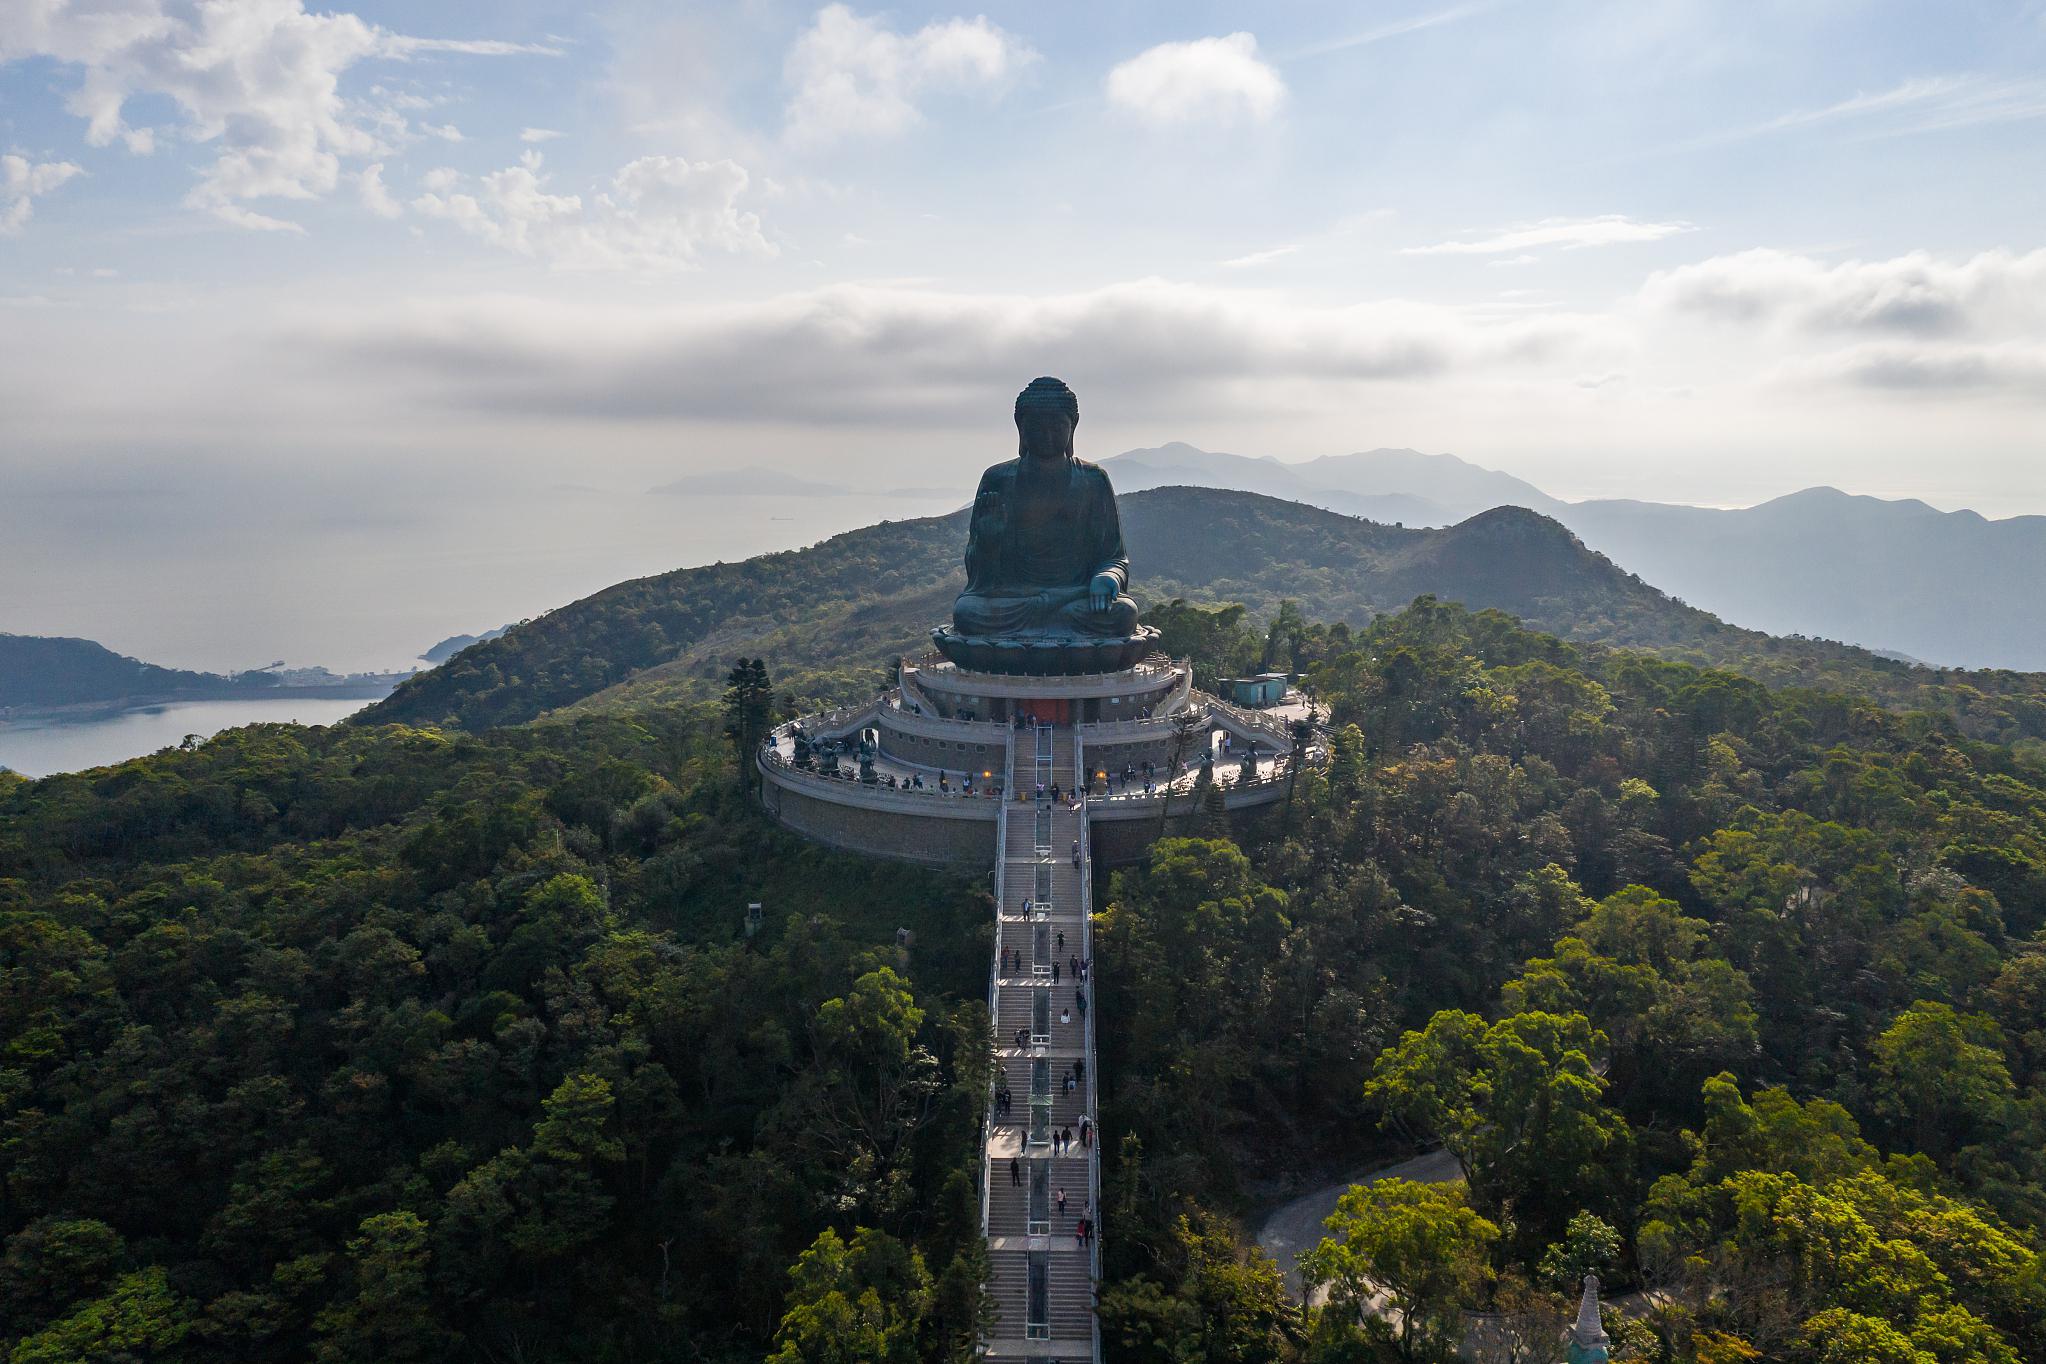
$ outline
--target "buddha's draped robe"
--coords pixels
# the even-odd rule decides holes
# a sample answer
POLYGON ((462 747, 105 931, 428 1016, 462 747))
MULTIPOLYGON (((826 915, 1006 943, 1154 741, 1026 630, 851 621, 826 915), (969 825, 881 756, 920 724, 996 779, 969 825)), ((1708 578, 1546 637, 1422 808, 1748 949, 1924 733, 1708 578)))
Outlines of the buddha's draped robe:
POLYGON ((966 560, 968 586, 955 602, 954 627, 959 634, 986 637, 1037 635, 1127 637, 1135 632, 1138 607, 1125 592, 1129 570, 1113 493, 1107 473, 1094 464, 1071 459, 1018 459, 988 468, 980 483, 972 513, 966 560), (1096 613, 1089 599, 1092 580, 1103 574, 1115 581, 1115 594, 1105 610, 1096 613))

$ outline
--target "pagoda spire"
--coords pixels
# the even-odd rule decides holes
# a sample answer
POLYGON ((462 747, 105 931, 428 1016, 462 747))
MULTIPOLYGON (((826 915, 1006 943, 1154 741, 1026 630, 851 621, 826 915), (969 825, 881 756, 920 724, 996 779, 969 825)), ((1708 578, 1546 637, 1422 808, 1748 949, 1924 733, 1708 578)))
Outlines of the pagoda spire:
POLYGON ((1583 1281, 1583 1290, 1576 1320, 1570 1332, 1565 1364, 1608 1364, 1610 1340, 1602 1325, 1598 1292, 1599 1282, 1596 1274, 1587 1274, 1583 1281))

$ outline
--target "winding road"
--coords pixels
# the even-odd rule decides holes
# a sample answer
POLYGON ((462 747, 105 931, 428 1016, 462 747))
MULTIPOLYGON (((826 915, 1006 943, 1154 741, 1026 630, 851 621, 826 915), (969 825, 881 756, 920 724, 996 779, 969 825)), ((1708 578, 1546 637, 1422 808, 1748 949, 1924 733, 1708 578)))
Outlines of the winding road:
POLYGON ((1271 1212, 1257 1231, 1257 1244, 1277 1261, 1285 1276, 1288 1289, 1297 1299, 1303 1292, 1297 1265, 1298 1256, 1318 1243, 1325 1234, 1324 1221, 1335 1209, 1342 1195, 1355 1184, 1367 1184, 1391 1177, 1426 1183, 1452 1182, 1461 1178, 1461 1170, 1455 1158, 1446 1150, 1437 1150, 1394 1164, 1362 1172, 1289 1201, 1271 1212))

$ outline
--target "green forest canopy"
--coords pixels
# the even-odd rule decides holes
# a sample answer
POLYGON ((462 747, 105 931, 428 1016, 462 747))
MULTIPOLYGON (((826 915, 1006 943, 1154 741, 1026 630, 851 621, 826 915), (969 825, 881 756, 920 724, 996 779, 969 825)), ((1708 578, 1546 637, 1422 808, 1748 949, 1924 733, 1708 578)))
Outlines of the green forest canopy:
MULTIPOLYGON (((1254 653, 1303 676, 1332 709, 1333 757, 1290 808, 1222 838, 1173 838, 1112 880, 1098 917, 1107 1346, 1117 1361, 1439 1358, 1464 1308, 1488 1308, 1552 1348, 1576 1272, 1657 1296, 1615 1335, 1619 1359, 2006 1361, 2046 1359, 2046 755, 2035 740, 1997 738, 1947 704, 1921 712, 1533 634, 1500 614, 1426 601, 1360 628, 1290 616, 1202 623, 1201 669, 1254 653), (1462 1167, 1462 1191, 1390 1188, 1348 1200, 1311 1268, 1332 1285, 1393 1281, 1415 1308, 1404 1331, 1293 1307, 1243 1222, 1265 1182, 1441 1142, 1462 1167)), ((846 858, 779 833, 746 803, 715 704, 462 733, 395 725, 254 728, 96 772, 0 784, 0 1344, 19 1360, 962 1358, 980 1317, 975 1130, 987 1072, 987 897, 978 880, 846 858), (751 900, 770 907, 758 938, 741 928, 751 900)))

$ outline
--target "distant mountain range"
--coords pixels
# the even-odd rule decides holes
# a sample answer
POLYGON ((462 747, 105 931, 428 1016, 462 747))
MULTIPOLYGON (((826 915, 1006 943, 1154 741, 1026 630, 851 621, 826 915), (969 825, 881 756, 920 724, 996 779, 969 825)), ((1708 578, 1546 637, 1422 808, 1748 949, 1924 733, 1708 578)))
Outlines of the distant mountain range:
POLYGON ((1585 544, 1674 596, 1747 628, 1847 641, 1878 651, 1950 666, 2046 670, 2046 596, 2037 587, 2046 574, 2046 516, 1989 520, 1972 511, 1942 512, 1919 501, 1891 501, 1816 487, 1749 508, 1725 510, 1625 500, 1560 501, 1520 479, 1446 455, 1383 449, 1292 464, 1174 444, 1132 451, 1103 461, 1120 493, 1174 485, 1241 489, 1408 527, 1450 526, 1497 506, 1519 506, 1543 513, 1575 532, 1585 544))
POLYGON ((93 641, 78 638, 28 636, 0 633, 0 719, 65 709, 112 710, 177 701, 216 700, 276 695, 374 698, 389 691, 399 678, 394 674, 336 674, 324 669, 257 669, 230 675, 168 668, 120 655, 93 641))
MULTIPOLYGON (((927 648, 927 629, 946 619, 961 584, 966 511, 885 524, 841 534, 807 549, 676 571, 619 584, 518 626, 410 680, 357 720, 479 727, 521 723, 570 710, 619 709, 714 699, 735 656, 761 654, 772 660, 779 688, 830 703, 870 697, 894 657, 927 648)), ((1400 528, 1253 493, 1175 485, 1120 495, 1119 502, 1139 598, 1242 602, 1262 615, 1293 598, 1310 618, 1363 623, 1425 594, 1509 612, 1533 626, 1585 644, 1622 646, 1738 671, 1768 684, 1848 690, 1900 705, 1918 702, 1944 675, 1860 649, 1818 640, 1786 640, 1735 627, 1670 597, 1591 550, 1550 517, 1517 507, 1495 508, 1444 529, 1400 528)), ((1987 690, 2042 694, 2046 678, 1976 673, 1970 681, 1987 690)))

